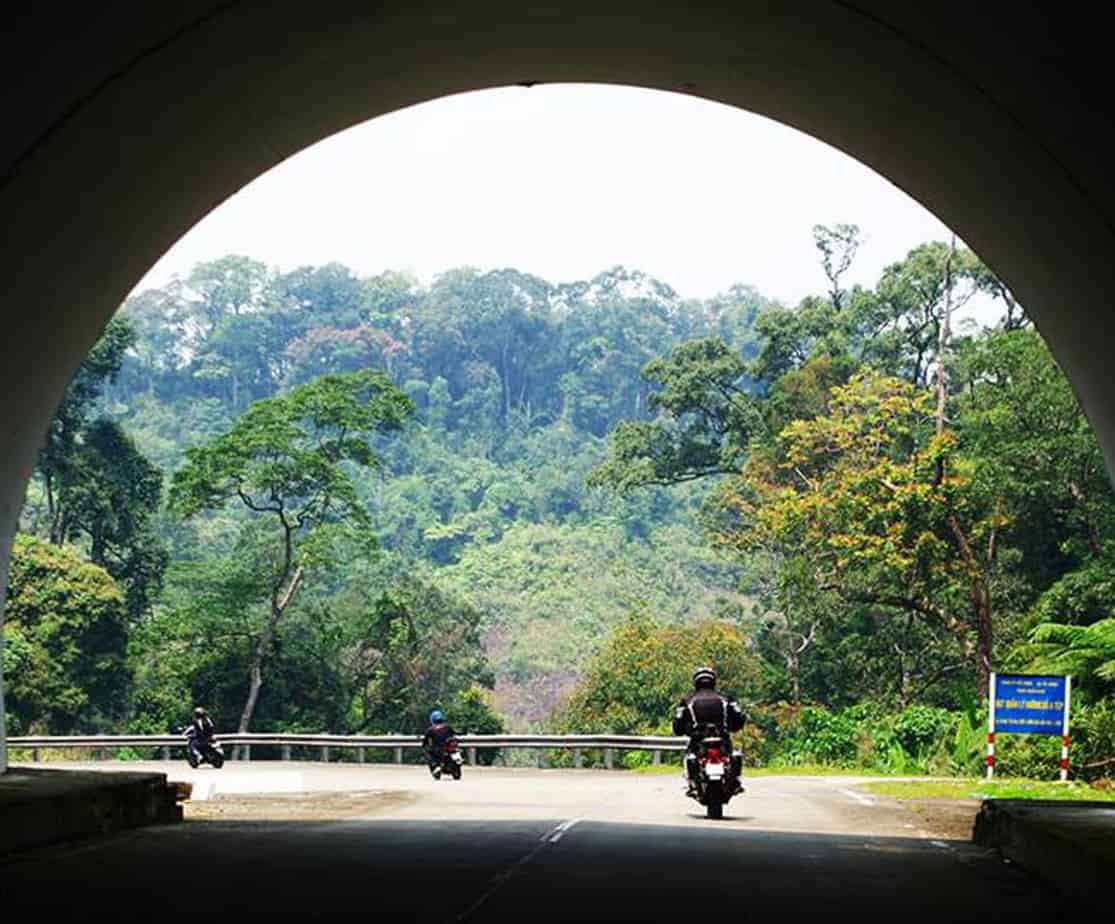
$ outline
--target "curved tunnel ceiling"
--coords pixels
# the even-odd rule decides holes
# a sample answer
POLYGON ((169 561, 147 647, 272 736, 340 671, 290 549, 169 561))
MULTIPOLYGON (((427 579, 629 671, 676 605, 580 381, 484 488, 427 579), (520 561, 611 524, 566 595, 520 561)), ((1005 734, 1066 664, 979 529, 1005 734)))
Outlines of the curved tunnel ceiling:
POLYGON ((618 83, 691 93, 775 118, 845 151, 890 179, 953 227, 1005 280, 1028 309, 1076 387, 1111 462, 1115 457, 1115 371, 1107 356, 1107 303, 1115 285, 1115 184, 1107 172, 1115 141, 1101 57, 1090 58, 1092 29, 1076 22, 1066 26, 1029 3, 971 5, 945 0, 923 11, 881 2, 738 2, 731 7, 701 0, 658 10, 623 0, 449 3, 444 0, 376 3, 323 0, 314 4, 277 2, 130 4, 75 12, 68 20, 38 9, 9 18, 2 61, 5 131, 0 147, 0 202, 8 242, 0 254, 5 289, 4 334, 0 345, 0 557, 2 567, 37 446, 66 381, 123 297, 170 245, 220 202, 282 159, 337 131, 390 111, 455 92, 534 82, 618 83))

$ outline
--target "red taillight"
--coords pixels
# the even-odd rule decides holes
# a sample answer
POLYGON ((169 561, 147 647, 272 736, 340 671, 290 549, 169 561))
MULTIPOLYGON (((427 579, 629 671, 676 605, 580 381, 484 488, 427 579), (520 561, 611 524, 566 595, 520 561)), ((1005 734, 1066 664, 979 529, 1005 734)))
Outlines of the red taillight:
POLYGON ((721 761, 721 753, 719 749, 715 748, 710 748, 707 755, 708 760, 717 761, 721 761))
POLYGON ((446 750, 449 752, 455 752, 457 749, 457 742, 453 741, 449 741, 446 746, 446 750))

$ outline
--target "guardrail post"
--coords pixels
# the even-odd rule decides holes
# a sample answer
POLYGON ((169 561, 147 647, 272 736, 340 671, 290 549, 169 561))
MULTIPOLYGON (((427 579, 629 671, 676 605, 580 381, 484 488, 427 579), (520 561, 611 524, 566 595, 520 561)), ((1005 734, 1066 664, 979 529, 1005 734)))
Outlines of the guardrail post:
POLYGON ((245 761, 251 761, 251 746, 247 744, 242 746, 242 759, 245 761))
POLYGON ((363 747, 359 747, 357 750, 357 758, 359 763, 363 764, 366 760, 366 749, 363 747))
POLYGON ((281 752, 281 759, 284 761, 291 761, 291 746, 288 744, 283 744, 281 752))
POLYGON ((614 766, 614 749, 610 748, 605 748, 604 751, 606 769, 612 770, 614 766))
POLYGON ((660 765, 662 761, 662 754, 661 750, 655 749, 652 753, 652 763, 655 765, 660 765))
POLYGON ((171 748, 168 746, 163 746, 161 749, 161 757, 164 762, 169 762, 171 759, 171 748))
POLYGON ((321 758, 322 762, 328 763, 330 758, 330 750, 328 746, 321 746, 321 758))
POLYGON ((548 752, 544 749, 540 748, 537 753, 537 767, 540 769, 546 769, 548 766, 548 752))
POLYGON ((583 750, 579 747, 574 749, 573 753, 574 765, 577 770, 583 768, 583 750))
POLYGON ((400 747, 394 747, 394 762, 397 764, 402 764, 403 760, 403 749, 400 747))
POLYGON ((467 756, 468 762, 470 766, 476 766, 477 762, 477 749, 474 747, 469 747, 467 750, 467 756))
POLYGON ((40 762, 40 753, 38 748, 32 748, 32 760, 36 763, 40 762))

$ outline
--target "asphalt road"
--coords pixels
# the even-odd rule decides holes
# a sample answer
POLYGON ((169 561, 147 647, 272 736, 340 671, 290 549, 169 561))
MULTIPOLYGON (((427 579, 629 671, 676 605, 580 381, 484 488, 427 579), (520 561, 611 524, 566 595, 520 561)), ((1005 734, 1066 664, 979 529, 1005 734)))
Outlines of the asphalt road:
POLYGON ((172 769, 171 777, 191 780, 207 798, 188 805, 187 823, 27 854, 0 864, 0 908, 46 913, 109 908, 116 917, 180 918, 209 909, 210 915, 294 913, 316 917, 342 911, 426 921, 654 921, 681 917, 777 915, 783 921, 847 912, 861 917, 928 916, 942 921, 1041 920, 1063 915, 1072 905, 995 855, 960 838, 946 838, 892 800, 875 799, 855 790, 855 778, 750 778, 748 794, 729 803, 723 822, 706 821, 698 805, 682 796, 680 777, 585 771, 467 770, 463 781, 432 781, 421 768, 292 764, 227 765, 222 771, 172 769))

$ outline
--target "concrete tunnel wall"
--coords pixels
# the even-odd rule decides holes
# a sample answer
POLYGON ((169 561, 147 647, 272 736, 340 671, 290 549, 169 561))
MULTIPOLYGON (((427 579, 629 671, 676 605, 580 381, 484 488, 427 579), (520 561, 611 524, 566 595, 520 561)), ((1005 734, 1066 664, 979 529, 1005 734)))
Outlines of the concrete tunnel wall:
MULTIPOLYGON (((0 145, 0 209, 6 233, 0 264, 4 288, 0 375, 0 600, 18 514, 41 438, 68 379, 130 289, 173 242, 220 202, 273 165, 320 139, 380 114, 455 92, 531 82, 592 82, 626 84, 689 93, 769 116, 840 148, 886 176, 952 226, 1016 292, 1069 376, 1098 434, 1110 468, 1115 456, 1114 364, 1108 359, 1107 306, 1115 285, 1115 185, 1108 173, 1115 141, 1100 32, 1079 19, 1067 25, 1034 3, 971 5, 943 0, 930 9, 907 9, 878 0, 739 0, 731 7, 704 0, 658 9, 628 0, 534 0, 529 4, 481 0, 465 5, 442 0, 181 2, 157 5, 126 2, 59 15, 53 8, 8 15, 0 64, 6 121, 0 145)), ((0 773, 6 767, 0 704, 0 773)))

